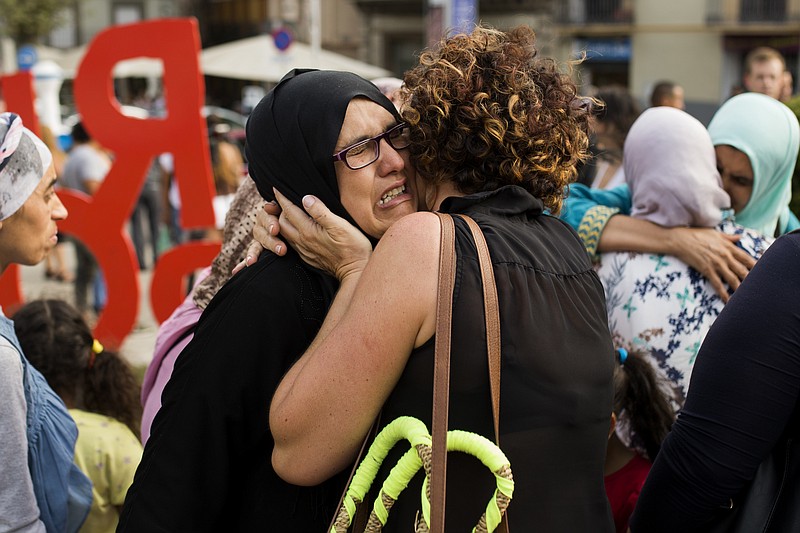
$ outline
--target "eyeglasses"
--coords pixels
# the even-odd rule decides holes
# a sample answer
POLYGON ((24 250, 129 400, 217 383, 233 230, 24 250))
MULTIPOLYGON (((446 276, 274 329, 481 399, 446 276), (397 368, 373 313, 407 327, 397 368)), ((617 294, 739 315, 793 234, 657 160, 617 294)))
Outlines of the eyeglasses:
POLYGON ((365 167, 376 161, 380 155, 380 140, 385 139, 394 150, 401 150, 407 148, 410 143, 410 129, 407 124, 403 122, 376 136, 359 142, 343 149, 333 155, 334 161, 340 161, 344 162, 346 166, 352 170, 357 170, 365 167))

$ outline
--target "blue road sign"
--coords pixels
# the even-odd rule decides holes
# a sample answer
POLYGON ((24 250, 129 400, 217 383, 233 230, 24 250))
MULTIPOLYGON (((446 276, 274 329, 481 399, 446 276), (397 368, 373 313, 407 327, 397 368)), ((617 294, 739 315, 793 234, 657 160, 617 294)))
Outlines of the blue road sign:
POLYGON ((278 50, 283 51, 287 50, 293 41, 293 36, 289 29, 283 27, 279 28, 272 32, 272 36, 274 40, 275 45, 278 50))
POLYGON ((19 70, 24 70, 22 71, 30 70, 34 66, 38 59, 38 55, 35 47, 29 45, 25 45, 18 48, 17 55, 17 62, 19 70))

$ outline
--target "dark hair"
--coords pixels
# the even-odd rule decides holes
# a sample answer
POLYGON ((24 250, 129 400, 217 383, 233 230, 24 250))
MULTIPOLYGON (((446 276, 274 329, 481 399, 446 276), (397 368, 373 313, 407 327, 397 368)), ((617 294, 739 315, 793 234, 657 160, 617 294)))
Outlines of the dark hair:
POLYGON ((597 111, 597 118, 602 122, 613 126, 612 137, 622 147, 629 130, 640 114, 640 107, 636 100, 625 87, 618 85, 610 85, 599 88, 594 97, 603 104, 597 111))
POLYGON ((88 132, 85 128, 82 122, 77 122, 73 127, 71 131, 71 136, 74 142, 81 143, 86 143, 90 141, 91 137, 88 132))
POLYGON ((464 194, 492 190, 511 183, 521 186, 540 199, 552 213, 560 211, 566 187, 575 177, 577 164, 588 157, 588 111, 569 76, 559 70, 554 60, 537 57, 534 32, 526 25, 506 32, 479 26, 469 35, 461 34, 445 39, 435 48, 422 53, 418 65, 405 74, 403 117, 411 127, 410 151, 418 173, 426 180, 434 184, 450 181, 464 194))
POLYGON ((139 438, 142 411, 139 385, 128 364, 115 352, 103 351, 97 355, 93 350, 94 340, 91 330, 79 311, 65 301, 51 299, 32 301, 22 306, 13 317, 16 333, 24 353, 29 360, 44 376, 50 385, 59 396, 73 399, 76 403, 75 407, 114 418, 127 426, 139 438))
MULTIPOLYGON (((665 438, 671 429, 675 419, 675 409, 671 401, 678 401, 667 393, 668 387, 666 380, 658 377, 655 370, 642 351, 629 350, 623 363, 617 365, 614 372, 614 392, 613 411, 619 418, 623 413, 631 433, 630 437, 631 447, 644 449, 651 461, 655 459, 665 438)), ((616 352, 619 359, 620 350, 616 352)))
POLYGON ((677 86, 676 83, 669 81, 658 81, 655 85, 651 93, 650 102, 653 107, 662 105, 665 100, 672 98, 674 92, 677 86))

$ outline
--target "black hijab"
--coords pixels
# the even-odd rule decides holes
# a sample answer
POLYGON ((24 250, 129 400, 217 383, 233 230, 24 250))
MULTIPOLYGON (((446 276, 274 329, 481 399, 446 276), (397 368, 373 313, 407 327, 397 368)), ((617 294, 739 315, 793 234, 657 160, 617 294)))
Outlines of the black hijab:
POLYGON ((352 73, 306 69, 293 69, 257 105, 248 119, 246 130, 246 151, 250 176, 255 182, 261 196, 268 200, 274 199, 273 186, 295 204, 300 205, 302 197, 311 193, 321 199, 332 212, 357 225, 342 206, 332 157, 348 105, 353 98, 364 97, 386 109, 400 121, 400 117, 394 105, 370 82, 352 73))

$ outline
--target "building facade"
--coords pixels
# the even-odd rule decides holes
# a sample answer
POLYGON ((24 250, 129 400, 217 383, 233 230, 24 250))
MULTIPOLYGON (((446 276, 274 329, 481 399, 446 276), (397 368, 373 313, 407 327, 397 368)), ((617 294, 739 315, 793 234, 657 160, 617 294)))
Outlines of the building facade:
POLYGON ((797 80, 800 33, 800 2, 796 0, 675 0, 664 2, 660 0, 571 0, 559 4, 554 14, 560 43, 559 57, 574 57, 585 50, 587 59, 581 68, 584 81, 591 84, 622 83, 645 105, 654 84, 660 80, 667 79, 678 83, 685 88, 688 111, 706 123, 719 104, 740 88, 744 55, 757 46, 771 46, 782 52, 787 61, 787 66, 797 80))
MULTIPOLYGON (((655 82, 666 78, 684 86, 688 110, 703 121, 741 84, 743 56, 757 45, 772 46, 783 53, 795 81, 799 79, 800 43, 800 0, 570 0, 75 0, 64 12, 64 24, 52 32, 45 43, 62 49, 84 44, 105 26, 159 17, 197 16, 203 47, 287 28, 298 41, 312 41, 311 6, 316 3, 320 12, 318 34, 323 48, 389 69, 398 77, 415 64, 417 56, 430 40, 433 7, 471 2, 477 9, 476 20, 502 29, 525 23, 535 28, 541 53, 564 61, 586 56, 574 72, 581 86, 619 84, 627 86, 644 105, 655 82)), ((211 80, 211 93, 237 90, 238 84, 211 80)))
POLYGON ((107 27, 117 24, 131 23, 149 19, 179 16, 185 12, 187 0, 74 0, 68 4, 61 14, 62 24, 51 32, 45 43, 56 48, 71 48, 88 43, 98 32, 107 27))
MULTIPOLYGON (((535 29, 541 53, 563 61, 586 57, 575 70, 578 82, 584 87, 612 84, 625 85, 645 106, 655 82, 666 79, 679 83, 685 88, 688 111, 707 123, 717 106, 741 85, 743 60, 746 53, 758 46, 771 46, 783 53, 797 86, 800 39, 800 0, 606 0, 484 0, 479 3, 477 20, 500 28, 508 28, 521 24, 529 24, 535 29)), ((398 75, 414 63, 414 55, 426 44, 427 5, 438 0, 352 0, 364 17, 366 60, 390 69, 398 75)))

